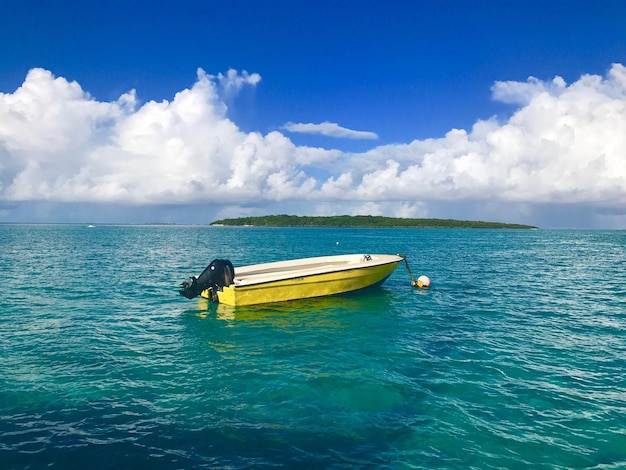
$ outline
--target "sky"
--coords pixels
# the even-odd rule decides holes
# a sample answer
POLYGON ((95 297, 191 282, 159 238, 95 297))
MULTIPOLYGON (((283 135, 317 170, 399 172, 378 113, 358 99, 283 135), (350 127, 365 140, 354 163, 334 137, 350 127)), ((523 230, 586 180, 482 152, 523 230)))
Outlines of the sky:
POLYGON ((619 0, 485 0, 481 1, 359 0, 150 1, 0 0, 0 222, 137 223, 206 224, 225 217, 277 214, 314 215, 365 214, 398 217, 452 218, 529 224, 545 228, 626 229, 626 2, 619 0))

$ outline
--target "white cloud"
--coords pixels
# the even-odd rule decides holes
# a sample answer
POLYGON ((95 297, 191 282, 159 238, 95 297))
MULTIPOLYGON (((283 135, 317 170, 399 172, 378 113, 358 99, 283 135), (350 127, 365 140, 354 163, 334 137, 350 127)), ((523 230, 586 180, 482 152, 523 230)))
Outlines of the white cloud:
MULTIPOLYGON (((186 204, 209 204, 242 209, 252 202, 256 206, 300 203, 312 213, 377 213, 401 216, 436 216, 429 208, 459 205, 487 208, 491 214, 518 206, 520 218, 528 216, 529 207, 583 204, 587 212, 595 206, 612 225, 626 224, 623 208, 626 204, 626 67, 615 63, 604 77, 589 74, 568 85, 559 77, 547 83, 531 77, 527 82, 497 82, 493 88, 494 98, 520 106, 506 122, 479 121, 469 130, 453 129, 443 137, 375 147, 361 154, 296 146, 282 132, 244 133, 227 116, 222 91, 257 85, 261 76, 229 70, 226 75, 209 75, 199 68, 194 86, 177 93, 171 101, 138 103, 134 90, 111 102, 96 101, 78 85, 43 69, 31 69, 21 87, 11 93, 0 93, 0 203, 5 203, 1 215, 9 218, 11 204, 22 201, 114 203, 131 205, 186 204)), ((333 123, 288 125, 288 130, 376 138, 374 134, 345 129, 333 123)))
POLYGON ((373 140, 378 139, 377 133, 353 130, 339 126, 338 124, 326 121, 318 124, 310 123, 294 123, 290 122, 284 125, 284 129, 293 133, 318 134, 330 137, 354 139, 368 139, 373 140))
POLYGON ((426 208, 424 203, 420 202, 412 203, 413 204, 404 202, 394 209, 393 217, 406 218, 422 218, 427 216, 428 214, 427 208, 426 208))
MULTIPOLYGON (((399 200, 462 200, 543 203, 589 203, 616 206, 626 204, 626 68, 614 64, 607 78, 587 75, 569 86, 559 83, 557 87, 533 80, 529 83, 507 83, 507 97, 524 96, 528 103, 516 111, 506 123, 500 124, 494 121, 478 122, 471 131, 452 130, 444 138, 415 141, 409 144, 378 148, 359 156, 359 165, 354 158, 344 173, 352 182, 352 191, 343 191, 346 199, 399 200), (374 163, 376 167, 357 174, 363 160, 374 163)), ((343 176, 336 174, 325 188, 331 189, 343 176)))
POLYGON ((493 99, 506 103, 522 105, 527 105, 535 97, 543 93, 548 93, 553 95, 557 95, 566 89, 566 84, 562 77, 557 76, 549 83, 544 82, 534 77, 529 77, 526 83, 511 81, 502 82, 498 81, 492 86, 493 99))
MULTIPOLYGON (((292 143, 278 132, 265 136, 243 133, 225 116, 226 108, 218 95, 216 79, 200 69, 194 87, 178 92, 172 101, 148 102, 135 110, 134 93, 125 94, 115 103, 96 102, 76 84, 54 76, 48 71, 35 69, 28 74, 23 86, 14 93, 0 95, 0 148, 4 147, 0 163, 1 199, 18 201, 35 200, 141 203, 185 203, 203 201, 234 201, 259 196, 265 189, 265 181, 276 172, 297 178, 300 172, 290 160, 295 149, 292 143)), ((226 78, 232 83, 243 83, 230 71, 226 78)), ((246 75, 242 79, 251 85, 257 82, 246 75)))
POLYGON ((261 76, 257 73, 250 74, 245 70, 240 73, 234 69, 230 68, 226 74, 219 73, 216 77, 208 76, 213 79, 216 79, 225 97, 230 97, 238 93, 246 85, 256 86, 261 80, 261 76))

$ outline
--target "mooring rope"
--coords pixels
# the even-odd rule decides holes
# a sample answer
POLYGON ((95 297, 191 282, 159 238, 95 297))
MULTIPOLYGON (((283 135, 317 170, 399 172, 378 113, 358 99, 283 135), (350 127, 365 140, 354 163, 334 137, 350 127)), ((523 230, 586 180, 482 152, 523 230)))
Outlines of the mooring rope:
POLYGON ((397 254, 404 260, 406 267, 406 268, 411 278, 411 284, 413 287, 417 287, 418 286, 418 282, 416 281, 414 276, 412 272, 408 263, 407 258, 406 256, 402 254, 397 254))
POLYGON ((398 254, 405 262, 406 267, 409 274, 411 278, 411 286, 421 288, 426 288, 426 289, 430 287, 430 280, 428 276, 422 275, 416 280, 411 270, 407 260, 406 255, 398 254))

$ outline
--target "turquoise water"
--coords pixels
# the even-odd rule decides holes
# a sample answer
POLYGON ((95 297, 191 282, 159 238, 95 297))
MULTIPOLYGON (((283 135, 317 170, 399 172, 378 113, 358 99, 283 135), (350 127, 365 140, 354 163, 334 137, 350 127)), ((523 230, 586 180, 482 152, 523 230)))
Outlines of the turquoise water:
POLYGON ((262 468, 266 467, 335 468, 626 468, 626 231, 255 228, 148 226, 0 225, 0 468, 262 468), (191 274, 198 274, 215 257, 227 257, 237 265, 301 257, 345 253, 405 253, 415 275, 426 274, 433 280, 431 290, 415 290, 403 265, 381 287, 361 294, 237 309, 179 297, 176 286, 191 274))

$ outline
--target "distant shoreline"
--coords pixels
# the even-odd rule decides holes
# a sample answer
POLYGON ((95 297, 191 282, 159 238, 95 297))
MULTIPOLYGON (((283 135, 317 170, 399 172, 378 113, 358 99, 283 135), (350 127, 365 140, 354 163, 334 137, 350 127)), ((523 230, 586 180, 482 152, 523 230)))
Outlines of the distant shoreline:
POLYGON ((275 227, 337 227, 356 228, 360 227, 367 228, 493 228, 516 229, 538 229, 535 226, 494 222, 425 218, 399 218, 376 216, 350 216, 346 215, 336 216, 325 216, 268 215, 253 217, 229 218, 211 222, 210 226, 252 226, 275 227))

